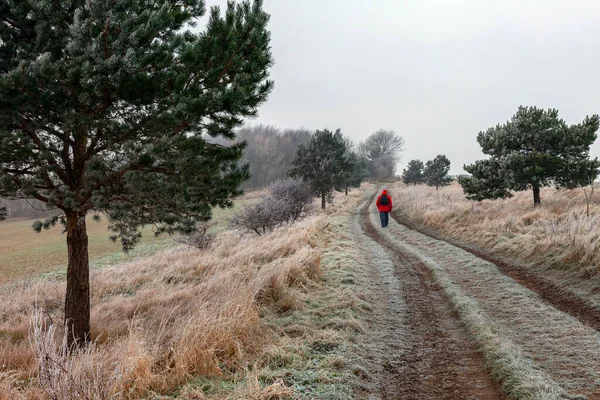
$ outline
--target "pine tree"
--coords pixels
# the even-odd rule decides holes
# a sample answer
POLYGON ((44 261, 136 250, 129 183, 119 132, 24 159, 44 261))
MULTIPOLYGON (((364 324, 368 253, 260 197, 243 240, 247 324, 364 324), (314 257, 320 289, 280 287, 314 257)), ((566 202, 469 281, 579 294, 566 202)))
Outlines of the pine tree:
POLYGON ((342 190, 344 184, 345 172, 349 170, 349 164, 346 155, 346 144, 340 130, 339 129, 334 133, 326 129, 321 131, 316 131, 308 143, 300 145, 288 174, 292 177, 301 178, 309 183, 316 196, 320 197, 322 208, 325 209, 327 199, 332 198, 334 190, 342 190))
POLYGON ((125 250, 131 249, 140 239, 140 225, 155 224, 158 233, 192 232, 197 221, 209 219, 213 206, 232 206, 231 197, 239 194, 239 185, 248 175, 247 167, 238 165, 244 145, 221 146, 205 139, 220 137, 234 140, 234 128, 240 125, 244 117, 255 116, 259 105, 265 101, 273 85, 268 79, 268 68, 272 63, 269 44, 270 34, 266 28, 269 17, 263 10, 261 1, 228 4, 222 17, 218 7, 213 7, 204 32, 193 33, 186 28, 205 14, 204 1, 138 0, 106 1, 68 0, 11 1, 1 0, 0 8, 0 196, 38 199, 61 211, 56 216, 33 226, 37 230, 62 222, 67 233, 68 261, 65 319, 69 332, 69 344, 82 344, 89 340, 90 319, 88 244, 85 216, 92 210, 102 211, 109 221, 113 240, 120 240, 125 250))
POLYGON ((482 148, 483 153, 491 157, 464 167, 473 176, 461 178, 461 183, 467 197, 475 199, 506 197, 510 195, 509 191, 532 190, 534 205, 541 204, 540 189, 545 186, 574 187, 592 181, 597 176, 600 163, 597 159, 589 159, 589 147, 595 141, 600 122, 597 114, 586 118, 580 124, 568 125, 558 117, 558 111, 554 109, 543 110, 536 107, 519 107, 517 113, 506 123, 479 133, 477 139, 482 148))
POLYGON ((408 185, 411 184, 415 185, 417 184, 424 183, 424 176, 423 174, 424 166, 423 162, 417 159, 409 161, 407 168, 403 170, 402 179, 404 183, 408 185))
POLYGON ((344 171, 343 187, 347 196, 349 191, 352 188, 358 188, 362 183, 368 175, 367 164, 366 160, 353 151, 347 151, 346 157, 347 165, 348 170, 344 171))
POLYGON ((358 188, 368 176, 368 164, 365 158, 357 153, 355 143, 348 137, 344 135, 344 140, 346 147, 347 170, 344 171, 343 186, 345 190, 345 195, 348 195, 348 193, 351 188, 358 188))
POLYGON ((495 199, 512 197, 512 193, 508 190, 506 172, 498 160, 491 158, 492 159, 478 160, 473 164, 464 167, 472 176, 460 176, 457 180, 462 187, 467 199, 480 201, 486 199, 495 199))
POLYGON ((448 158, 444 155, 437 155, 433 160, 427 161, 424 170, 424 178, 427 185, 436 187, 436 191, 440 187, 449 185, 452 180, 448 175, 450 168, 450 162, 448 158))

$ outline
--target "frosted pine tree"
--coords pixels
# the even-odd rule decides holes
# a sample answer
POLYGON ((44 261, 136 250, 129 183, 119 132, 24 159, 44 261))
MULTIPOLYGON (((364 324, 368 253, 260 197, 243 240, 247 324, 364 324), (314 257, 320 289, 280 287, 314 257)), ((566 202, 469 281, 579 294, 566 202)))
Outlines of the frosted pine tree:
POLYGON ((119 240, 126 251, 140 240, 141 225, 154 224, 157 233, 192 232, 197 221, 209 219, 212 206, 231 206, 231 197, 239 194, 239 185, 248 175, 247 168, 239 164, 244 144, 226 147, 212 143, 208 137, 234 138, 234 128, 240 125, 243 118, 256 115, 258 106, 265 101, 273 85, 268 79, 268 69, 272 63, 267 26, 269 16, 262 10, 262 1, 230 3, 221 17, 219 8, 212 8, 205 27, 199 32, 190 29, 205 12, 204 2, 199 0, 123 0, 119 1, 51 0, 26 1, 0 0, 0 196, 39 199, 57 211, 56 216, 33 226, 38 230, 63 222, 68 246, 67 288, 64 315, 69 331, 69 344, 82 344, 89 340, 90 321, 88 242, 85 217, 92 210, 101 211, 109 220, 113 240, 119 240))

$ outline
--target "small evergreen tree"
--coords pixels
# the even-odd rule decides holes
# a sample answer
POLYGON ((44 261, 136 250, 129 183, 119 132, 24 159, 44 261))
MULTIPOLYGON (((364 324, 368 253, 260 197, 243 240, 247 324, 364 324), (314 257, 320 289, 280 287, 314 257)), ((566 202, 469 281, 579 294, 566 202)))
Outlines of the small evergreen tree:
POLYGON ((424 166, 423 162, 417 159, 409 161, 407 168, 403 170, 402 179, 404 183, 408 185, 411 184, 415 185, 417 184, 424 183, 424 176, 423 174, 424 166))
POLYGON ((452 179, 448 175, 450 168, 450 162, 448 158, 444 155, 437 155, 433 160, 427 161, 423 173, 426 184, 430 186, 435 186, 437 191, 439 187, 450 185, 452 179))
POLYGON ((348 168, 345 172, 344 170, 343 187, 347 196, 349 191, 352 188, 358 188, 362 183, 368 175, 367 164, 366 160, 360 156, 356 153, 351 151, 346 153, 347 167, 348 168))
POLYGON ((512 197, 512 193, 508 190, 506 172, 502 167, 501 163, 496 159, 492 159, 478 160, 473 164, 464 167, 472 176, 459 176, 458 181, 462 187, 467 199, 480 201, 486 199, 495 199, 512 197))
POLYGON ((332 198, 334 190, 342 190, 345 178, 345 174, 350 168, 346 153, 346 144, 340 130, 339 129, 334 133, 326 129, 321 131, 316 131, 308 143, 300 145, 288 174, 292 177, 300 178, 309 183, 315 195, 321 198, 321 206, 325 210, 327 198, 332 198))
POLYGON ((268 79, 268 68, 272 63, 267 26, 269 16, 262 10, 262 1, 229 3, 223 17, 218 7, 213 7, 204 32, 193 33, 187 28, 205 13, 204 0, 72 1, 0 1, 0 196, 38 199, 61 210, 62 214, 34 225, 34 229, 48 228, 60 221, 64 223, 68 250, 67 285, 64 316, 70 345, 88 342, 90 329, 89 271, 86 216, 90 210, 101 210, 109 219, 114 241, 120 239, 124 250, 131 249, 140 238, 140 225, 156 224, 158 233, 192 232, 198 220, 209 219, 212 206, 231 207, 231 197, 239 194, 239 184, 248 177, 247 167, 238 165, 244 145, 224 146, 208 141, 206 137, 234 139, 234 128, 240 125, 244 117, 256 116, 259 105, 265 101, 273 85, 268 79))
POLYGON ((482 148, 483 153, 490 156, 489 160, 479 161, 463 168, 473 176, 461 178, 461 183, 467 197, 477 199, 504 197, 510 196, 509 190, 532 190, 534 205, 541 204, 540 188, 552 185, 559 187, 575 187, 594 179, 598 174, 599 160, 589 158, 589 147, 595 141, 599 124, 599 117, 595 115, 585 118, 581 123, 568 126, 558 115, 558 111, 554 109, 543 110, 536 107, 519 107, 517 113, 506 123, 479 133, 477 139, 482 148))

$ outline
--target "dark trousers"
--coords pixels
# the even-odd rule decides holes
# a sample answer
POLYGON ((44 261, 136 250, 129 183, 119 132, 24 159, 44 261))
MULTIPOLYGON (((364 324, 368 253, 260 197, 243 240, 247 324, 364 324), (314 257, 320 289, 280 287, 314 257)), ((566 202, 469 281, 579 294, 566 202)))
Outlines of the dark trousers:
POLYGON ((387 227, 389 220, 389 213, 387 212, 380 212, 380 216, 382 227, 387 227))

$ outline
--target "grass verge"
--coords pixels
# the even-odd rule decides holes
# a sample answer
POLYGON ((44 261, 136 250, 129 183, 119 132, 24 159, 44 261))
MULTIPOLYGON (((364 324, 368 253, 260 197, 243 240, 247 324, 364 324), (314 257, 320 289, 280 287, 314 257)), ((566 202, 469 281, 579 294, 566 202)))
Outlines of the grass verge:
POLYGON ((61 328, 64 287, 63 279, 36 279, 0 288, 0 399, 38 398, 185 399, 346 399, 352 397, 355 376, 362 371, 355 349, 360 347, 364 328, 361 318, 369 307, 356 293, 361 281, 351 272, 358 270, 353 259, 359 256, 348 234, 351 212, 362 197, 359 191, 341 198, 326 212, 260 237, 232 232, 222 232, 215 243, 204 251, 177 246, 125 264, 93 270, 91 276, 93 345, 68 355, 61 350, 61 328))
POLYGON ((193 392, 207 399, 248 399, 252 398, 271 399, 305 399, 344 400, 355 397, 356 392, 364 390, 357 381, 367 373, 366 363, 362 357, 364 350, 365 319, 370 312, 369 297, 363 290, 364 268, 360 249, 353 240, 351 232, 353 210, 363 197, 363 191, 355 191, 347 197, 341 197, 320 216, 320 228, 310 239, 310 246, 319 251, 321 276, 316 280, 312 280, 294 293, 293 300, 289 299, 275 307, 262 308, 260 312, 261 320, 269 334, 269 342, 254 361, 243 372, 224 380, 203 378, 189 383, 174 397, 183 398, 193 392))

